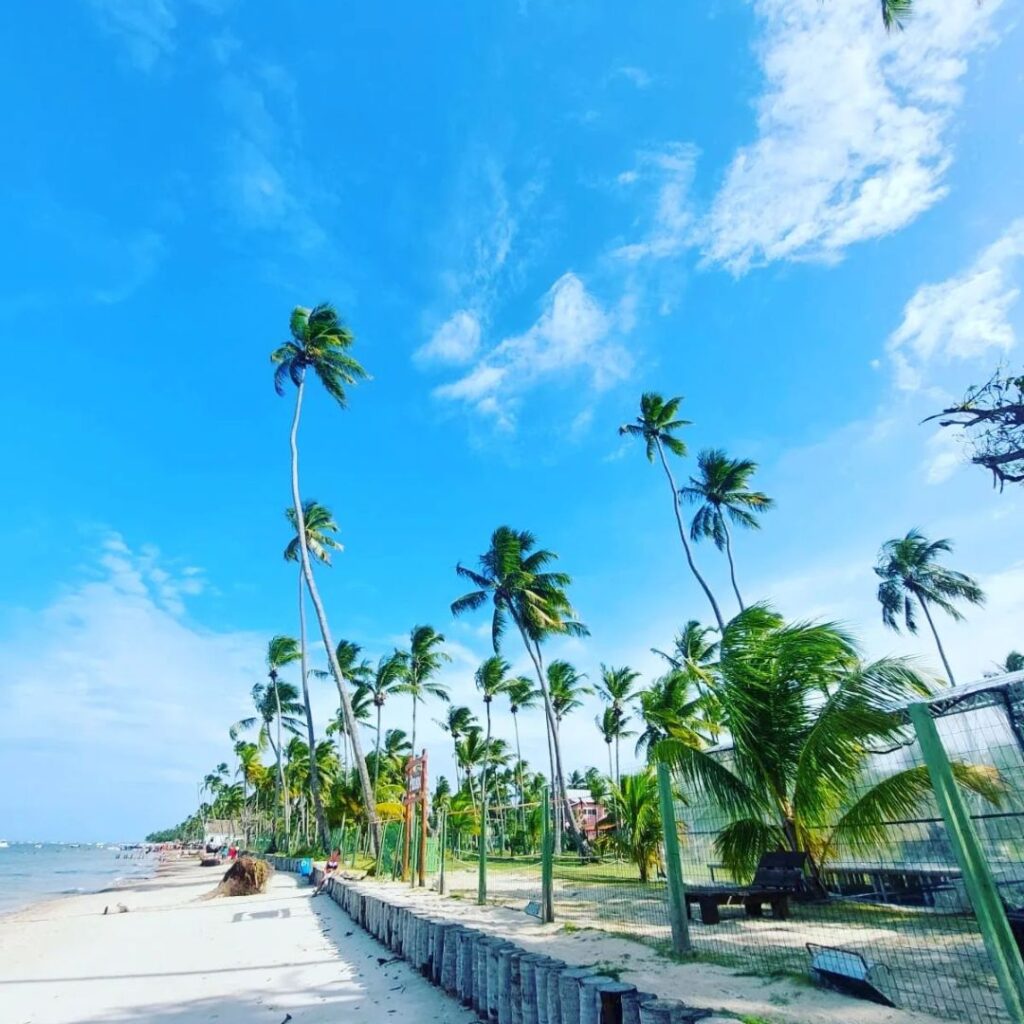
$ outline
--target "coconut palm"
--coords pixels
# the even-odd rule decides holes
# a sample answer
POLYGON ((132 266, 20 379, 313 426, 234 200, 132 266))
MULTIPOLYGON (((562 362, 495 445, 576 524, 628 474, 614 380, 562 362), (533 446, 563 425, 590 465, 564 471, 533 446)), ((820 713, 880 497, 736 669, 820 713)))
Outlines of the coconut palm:
MULTIPOLYGON (((297 576, 300 635, 299 640, 303 697, 307 727, 307 742, 310 749, 315 749, 316 745, 308 681, 310 675, 306 629, 306 616, 304 594, 304 579, 301 561, 301 546, 298 535, 299 526, 294 506, 285 510, 285 516, 295 533, 284 550, 284 560, 296 562, 300 568, 297 576)), ((302 517, 305 533, 305 547, 312 559, 321 564, 330 566, 331 550, 341 550, 342 546, 335 538, 338 528, 329 509, 315 501, 310 500, 303 503, 302 517)), ((330 838, 320 793, 318 776, 314 772, 310 777, 311 793, 319 838, 324 849, 330 845, 330 838)))
POLYGON ((486 714, 486 728, 484 750, 485 766, 481 786, 481 803, 485 816, 487 812, 487 767, 491 764, 492 748, 492 725, 491 706, 494 698, 509 691, 512 681, 508 676, 509 666, 500 656, 494 655, 485 660, 476 671, 474 678, 476 685, 482 696, 486 714))
POLYGON ((373 795, 345 680, 338 663, 325 610, 317 588, 309 553, 299 482, 298 451, 298 433, 307 371, 312 370, 329 395, 343 408, 348 404, 345 388, 366 377, 365 369, 348 353, 354 337, 330 305, 322 304, 311 309, 295 307, 290 320, 291 338, 275 350, 270 357, 275 366, 274 383, 276 392, 282 396, 288 379, 296 387, 296 399, 290 434, 292 499, 302 572, 314 607, 331 670, 335 678, 352 745, 375 851, 379 853, 381 837, 373 795))
POLYGON ((913 0, 881 0, 881 9, 883 24, 887 32, 891 32, 895 28, 901 31, 905 28, 904 24, 912 14, 913 0))
POLYGON ((477 725, 471 725, 461 736, 456 745, 456 759, 459 766, 464 772, 469 791, 474 807, 476 803, 475 789, 473 783, 473 773, 478 766, 484 763, 486 751, 485 743, 483 739, 483 730, 477 725))
POLYGON ((685 671, 674 668, 653 682, 650 688, 639 695, 641 720, 644 726, 637 740, 635 751, 637 756, 646 756, 649 761, 656 743, 672 734, 698 747, 706 746, 720 731, 713 712, 709 714, 709 705, 714 708, 713 700, 698 689, 694 693, 694 678, 685 671))
POLYGON ((409 694, 412 698, 412 725, 410 745, 414 755, 416 747, 417 705, 424 702, 427 697, 433 697, 446 702, 450 701, 447 687, 433 679, 443 663, 450 661, 450 656, 440 649, 445 640, 444 636, 438 633, 430 625, 414 626, 410 634, 410 646, 403 660, 403 679, 394 692, 409 694))
POLYGON ((986 597, 976 581, 968 575, 947 568, 938 562, 938 555, 952 552, 952 542, 947 539, 931 541, 916 529, 911 529, 904 537, 890 540, 883 545, 874 571, 882 579, 877 596, 881 605, 884 624, 899 633, 901 620, 911 634, 917 633, 916 608, 923 611, 930 627, 950 684, 955 686, 955 680, 930 611, 931 605, 944 611, 957 622, 964 618, 953 602, 964 600, 975 605, 982 605, 986 597))
MULTIPOLYGON (((585 836, 576 824, 568 801, 557 734, 557 723, 545 677, 541 644, 552 635, 587 636, 587 630, 576 618, 566 591, 572 580, 567 573, 549 571, 548 567, 557 557, 553 552, 542 549, 535 550, 536 542, 532 534, 501 525, 492 535, 489 549, 479 557, 479 572, 458 564, 457 575, 472 582, 477 589, 452 602, 451 611, 456 616, 492 603, 492 644, 497 655, 509 621, 515 626, 533 664, 543 697, 551 747, 552 783, 559 804, 564 808, 574 841, 583 850, 586 846, 585 836)), ((554 832, 555 850, 561 849, 561 817, 556 814, 554 832)))
POLYGON ((435 720, 436 724, 445 732, 451 736, 455 752, 456 774, 456 784, 460 785, 458 746, 459 741, 466 732, 476 724, 476 719, 469 707, 449 705, 446 715, 445 720, 435 720))
POLYGON ((613 743, 617 740, 618 730, 618 720, 612 707, 605 707, 601 714, 595 717, 595 724, 607 746, 608 765, 609 769, 608 778, 615 779, 615 773, 613 759, 613 743))
MULTIPOLYGON (((764 605, 752 605, 730 622, 722 638, 717 687, 724 727, 733 742, 728 760, 669 728, 669 737, 656 744, 655 756, 671 764, 693 790, 712 800, 730 820, 715 839, 716 852, 737 877, 749 876, 763 853, 780 849, 808 853, 814 866, 848 843, 886 844, 885 821, 919 817, 933 792, 925 765, 894 772, 862 790, 871 751, 910 741, 900 708, 931 693, 928 683, 905 659, 887 658, 864 664, 855 641, 835 624, 789 624, 764 605)), ((959 783, 992 802, 998 802, 1004 791, 996 769, 957 761, 952 768, 959 783)))
MULTIPOLYGON (((367 687, 376 711, 376 730, 372 792, 373 798, 376 802, 378 780, 379 776, 381 743, 383 739, 381 721, 383 708, 388 696, 399 692, 404 670, 404 655, 397 650, 388 655, 381 656, 379 660, 372 680, 367 687)), ((350 713, 346 718, 347 723, 351 723, 354 717, 350 708, 350 713)))
POLYGON ((748 529, 756 529, 760 527, 757 517, 773 507, 774 501, 762 492, 750 490, 749 483, 758 466, 750 459, 730 459, 722 449, 705 449, 698 454, 698 477, 690 477, 690 484, 681 488, 680 495, 687 501, 698 506, 691 523, 691 539, 695 541, 709 537, 720 551, 725 551, 728 561, 732 585, 741 611, 745 608, 737 583, 728 521, 748 529))
POLYGON ((614 778, 617 783, 620 777, 620 753, 619 746, 621 737, 634 734, 627 733, 622 729, 625 719, 625 708, 637 698, 636 683, 640 677, 640 673, 627 666, 615 668, 601 664, 601 681, 597 687, 597 694, 610 705, 613 715, 620 725, 614 730, 615 742, 615 767, 614 778))
POLYGON ((609 815, 599 824, 612 827, 611 840, 623 855, 635 863, 642 883, 649 882, 651 868, 659 865, 663 834, 656 774, 650 766, 635 774, 623 776, 619 782, 611 784, 609 815))
POLYGON ((522 771, 523 765, 518 724, 518 715, 520 711, 533 709, 541 695, 530 679, 524 676, 520 676, 511 680, 507 691, 513 723, 517 762, 516 769, 521 815, 525 829, 525 810, 522 806, 525 800, 524 788, 522 771))
POLYGON ((594 689, 583 682, 587 674, 578 672, 572 664, 564 660, 555 660, 548 665, 547 672, 548 687, 556 721, 556 730, 566 716, 583 706, 583 697, 593 695, 594 689))
MULTIPOLYGON (((279 687, 279 669, 300 659, 298 644, 294 638, 276 634, 268 643, 266 661, 269 676, 277 704, 277 750, 283 754, 282 738, 283 716, 279 687)), ((286 838, 290 835, 290 806, 285 785, 284 768, 280 757, 278 761, 279 786, 283 804, 283 813, 286 838)))
MULTIPOLYGON (((325 728, 325 735, 337 738, 339 760, 343 770, 347 769, 348 763, 347 728, 343 712, 339 706, 334 716, 325 728)), ((351 701, 354 718, 358 724, 366 724, 371 720, 372 695, 368 685, 360 682, 353 689, 351 695, 351 701)), ((372 673, 368 663, 364 663, 367 669, 372 673)))
POLYGON ((687 453, 686 444, 674 434, 681 428, 690 425, 690 420, 675 419, 683 397, 676 397, 666 400, 656 393, 648 392, 641 396, 639 416, 631 423, 622 425, 619 429, 619 434, 640 438, 644 441, 648 461, 653 463, 656 454, 659 459, 671 489, 677 527, 689 568, 704 592, 711 606, 720 630, 724 629, 724 620, 716 600, 708 584, 696 566, 687 536, 687 530, 680 503, 680 495, 665 454, 665 449, 680 457, 687 453))
POLYGON ((1002 663, 997 663, 997 668, 1000 673, 1012 673, 1024 671, 1024 654, 1012 649, 1002 663))
POLYGON ((709 639, 715 632, 712 628, 703 626, 696 620, 689 620, 675 638, 671 652, 667 653, 656 648, 652 648, 652 652, 657 654, 667 661, 671 668, 684 674, 696 684, 701 692, 706 692, 713 684, 713 667, 718 645, 717 641, 709 639))

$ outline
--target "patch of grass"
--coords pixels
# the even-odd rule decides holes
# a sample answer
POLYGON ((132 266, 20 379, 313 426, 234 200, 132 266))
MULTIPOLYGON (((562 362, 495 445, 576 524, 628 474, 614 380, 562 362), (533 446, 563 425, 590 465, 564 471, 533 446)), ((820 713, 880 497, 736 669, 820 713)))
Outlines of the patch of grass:
POLYGON ((609 977, 616 982, 621 980, 622 969, 614 966, 609 962, 602 961, 592 965, 593 969, 599 974, 609 977))
POLYGON ((580 927, 570 922, 567 922, 561 925, 561 931, 571 934, 580 931, 580 927))

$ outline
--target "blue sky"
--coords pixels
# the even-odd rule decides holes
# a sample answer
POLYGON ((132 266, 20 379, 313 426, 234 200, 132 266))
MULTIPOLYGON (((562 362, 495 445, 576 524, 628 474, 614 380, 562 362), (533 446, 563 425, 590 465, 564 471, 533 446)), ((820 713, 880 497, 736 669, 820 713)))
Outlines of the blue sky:
MULTIPOLYGON (((986 585, 989 607, 943 629, 960 679, 975 677, 1024 639, 1020 492, 999 494, 922 418, 1016 351, 1024 274, 1024 45, 1011 0, 938 4, 924 0, 906 33, 885 37, 874 0, 770 0, 702 5, 534 2, 430 8, 196 0, 69 0, 58 13, 33 4, 8 14, 0 68, 8 103, 0 221, 8 241, 0 283, 0 328, 10 370, 0 413, 9 487, 0 508, 6 569, 0 591, 0 773, 29 781, 0 794, 0 833, 9 838, 130 837, 185 817, 202 774, 229 753, 226 726, 245 713, 269 634, 295 631, 294 572, 284 561, 289 402, 274 396, 267 353, 285 336, 291 306, 332 300, 357 333, 357 353, 373 376, 342 413, 314 394, 302 426, 304 492, 335 510, 347 550, 321 579, 334 630, 377 656, 422 621, 448 634, 454 660, 445 675, 459 701, 474 703, 471 672, 488 649, 478 621, 451 622, 455 561, 475 558, 498 523, 531 528, 575 578, 573 597, 593 636, 558 648, 593 676, 601 661, 656 671, 653 654, 687 618, 709 615, 681 560, 663 479, 615 435, 646 388, 684 396, 691 451, 713 444, 760 462, 759 484, 779 502, 759 534, 736 539, 741 583, 791 616, 819 615, 848 621, 870 654, 911 653, 934 665, 928 638, 902 639, 881 630, 871 569, 880 542, 913 526, 956 540, 956 563, 986 585)), ((570 765, 602 764, 593 706, 568 729, 570 765)), ((728 606, 723 561, 704 546, 699 560, 728 606)), ((542 763, 540 722, 527 738, 527 758, 542 763)), ((432 726, 425 737, 448 771, 447 745, 432 726)), ((326 685, 316 695, 320 721, 334 703, 326 685)))

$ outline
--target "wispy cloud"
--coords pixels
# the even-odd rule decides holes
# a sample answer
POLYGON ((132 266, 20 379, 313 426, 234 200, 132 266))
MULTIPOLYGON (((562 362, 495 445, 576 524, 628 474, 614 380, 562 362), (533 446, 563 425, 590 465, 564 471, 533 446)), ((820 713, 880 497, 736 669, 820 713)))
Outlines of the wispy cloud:
POLYGON ((171 55, 175 48, 175 32, 177 20, 172 4, 167 0, 88 0, 103 30, 122 39, 130 62, 141 71, 151 72, 162 59, 171 55))
POLYGON ((626 376, 631 366, 631 357, 616 339, 618 325, 616 316, 606 311, 588 291, 582 280, 574 273, 566 273, 554 283, 544 298, 542 312, 534 324, 524 333, 504 339, 492 349, 460 380, 435 388, 437 398, 461 403, 490 418, 502 429, 511 430, 515 425, 515 409, 518 397, 526 390, 544 380, 556 378, 568 384, 574 372, 582 372, 593 389, 600 391, 626 376))
MULTIPOLYGON (((644 241, 619 248, 618 255, 631 259, 672 257, 690 245, 700 246, 705 263, 723 265, 736 274, 775 260, 839 260, 848 246, 902 229, 946 194, 946 173, 954 156, 949 130, 960 104, 968 57, 996 35, 992 24, 1002 0, 981 4, 921 4, 911 31, 887 36, 878 23, 877 8, 865 3, 821 3, 817 0, 755 0, 762 31, 757 48, 766 84, 757 104, 756 139, 737 151, 707 212, 695 224, 687 197, 694 155, 677 146, 668 149, 663 160, 652 227, 644 241)), ((640 167, 619 178, 627 183, 643 175, 640 167)), ((658 167, 648 154, 639 162, 658 167)))
POLYGON ((621 65, 614 70, 613 75, 616 77, 623 78, 639 89, 647 89, 653 82, 653 76, 642 67, 626 65, 621 65))
POLYGON ((1024 253, 1024 217, 1012 223, 998 240, 983 250, 965 271, 940 283, 924 285, 918 289, 904 307, 902 322, 889 338, 888 350, 896 370, 898 387, 914 391, 926 382, 928 371, 953 362, 970 360, 990 355, 992 349, 1005 352, 1013 347, 1016 337, 1010 314, 1020 295, 1019 272, 1024 253))
POLYGON ((481 325, 476 313, 466 309, 460 309, 436 329, 430 340, 414 353, 414 359, 418 364, 436 363, 459 364, 471 361, 479 349, 481 337, 481 325))
POLYGON ((101 538, 95 554, 76 579, 66 580, 62 592, 46 606, 18 611, 0 635, 0 655, 6 668, 0 683, 0 771, 60 779, 62 785, 49 788, 44 809, 29 787, 8 787, 0 799, 0 818, 20 836, 38 835, 36 822, 60 821, 64 836, 130 837, 181 819, 194 805, 196 777, 227 753, 226 726, 244 715, 252 682, 262 674, 261 656, 264 638, 248 633, 208 631, 190 623, 184 613, 186 598, 204 588, 203 573, 195 567, 180 569, 152 546, 133 548, 115 533, 101 538))

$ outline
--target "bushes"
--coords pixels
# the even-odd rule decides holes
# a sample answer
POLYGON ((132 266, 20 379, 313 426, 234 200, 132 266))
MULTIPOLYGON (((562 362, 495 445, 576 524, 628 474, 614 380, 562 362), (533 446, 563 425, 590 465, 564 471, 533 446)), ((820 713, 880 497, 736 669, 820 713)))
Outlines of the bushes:
POLYGON ((264 892, 273 872, 273 867, 266 861, 247 856, 240 856, 230 865, 217 889, 215 895, 234 896, 252 895, 264 892))

